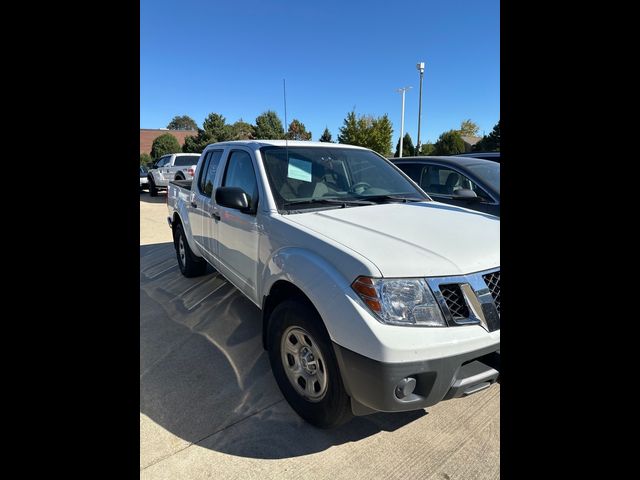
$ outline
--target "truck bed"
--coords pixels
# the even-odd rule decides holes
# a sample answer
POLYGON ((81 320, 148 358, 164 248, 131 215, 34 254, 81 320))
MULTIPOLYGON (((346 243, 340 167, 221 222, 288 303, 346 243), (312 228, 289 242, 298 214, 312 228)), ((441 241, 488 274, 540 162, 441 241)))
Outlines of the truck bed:
POLYGON ((173 184, 174 184, 179 187, 183 188, 189 191, 191 191, 192 184, 192 180, 175 180, 168 183, 173 184))

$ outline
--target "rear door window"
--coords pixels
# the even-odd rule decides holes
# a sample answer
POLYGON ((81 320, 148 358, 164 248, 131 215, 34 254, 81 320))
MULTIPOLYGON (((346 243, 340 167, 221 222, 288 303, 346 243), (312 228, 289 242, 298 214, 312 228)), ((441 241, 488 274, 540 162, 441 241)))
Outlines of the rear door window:
POLYGON ((223 150, 212 150, 207 153, 202 164, 202 170, 200 174, 199 185, 200 192, 204 195, 210 198, 213 192, 216 173, 222 156, 223 150))
POLYGON ((396 165, 415 182, 420 184, 420 179, 423 168, 423 165, 414 163, 404 163, 396 165))

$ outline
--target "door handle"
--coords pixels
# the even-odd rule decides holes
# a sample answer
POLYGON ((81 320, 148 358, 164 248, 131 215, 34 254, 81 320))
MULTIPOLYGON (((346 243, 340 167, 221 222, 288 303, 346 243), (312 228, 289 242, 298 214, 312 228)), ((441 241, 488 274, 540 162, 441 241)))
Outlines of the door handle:
POLYGON ((197 203, 192 201, 191 203, 190 201, 190 205, 194 208, 197 208, 197 203))
POLYGON ((221 217, 220 216, 218 213, 214 212, 212 212, 211 215, 215 220, 219 221, 221 217))

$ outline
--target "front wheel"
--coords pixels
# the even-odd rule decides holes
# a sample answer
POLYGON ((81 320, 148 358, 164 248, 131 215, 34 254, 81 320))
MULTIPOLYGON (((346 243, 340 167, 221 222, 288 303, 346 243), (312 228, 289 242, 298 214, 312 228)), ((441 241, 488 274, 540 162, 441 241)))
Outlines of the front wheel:
POLYGON ((158 195, 158 191, 156 187, 155 183, 152 177, 150 177, 149 180, 149 193, 151 197, 155 197, 158 195))
POLYGON ((174 234, 174 241, 179 267, 182 274, 186 277, 194 277, 203 275, 206 271, 207 264, 203 259, 196 257, 190 248, 187 241, 183 226, 180 224, 176 226, 174 234))
POLYGON ((305 420, 316 427, 329 428, 338 426, 351 419, 350 399, 343 385, 334 351, 330 344, 330 340, 319 315, 311 306, 298 300, 288 300, 278 305, 271 314, 269 322, 269 356, 274 376, 286 400, 297 413, 305 420))

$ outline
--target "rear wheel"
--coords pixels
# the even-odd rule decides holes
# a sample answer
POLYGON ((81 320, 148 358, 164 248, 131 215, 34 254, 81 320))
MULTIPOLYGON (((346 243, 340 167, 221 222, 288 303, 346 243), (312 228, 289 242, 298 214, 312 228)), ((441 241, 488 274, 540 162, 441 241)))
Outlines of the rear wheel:
POLYGON ((343 385, 334 351, 321 319, 317 312, 305 302, 298 300, 287 300, 276 307, 270 316, 268 337, 269 355, 274 376, 286 400, 297 413, 310 424, 322 428, 331 428, 343 424, 352 417, 349 398, 343 385))
POLYGON ((186 277, 194 277, 203 275, 206 271, 207 264, 204 259, 196 257, 193 253, 188 244, 182 224, 176 226, 174 233, 174 242, 179 266, 181 273, 186 277))
POLYGON ((185 180, 184 175, 183 177, 182 173, 177 173, 175 177, 176 182, 177 181, 181 180, 185 180))
POLYGON ((154 177, 149 177, 148 182, 149 180, 149 192, 150 196, 155 197, 158 195, 158 191, 154 181, 153 178, 154 177))

